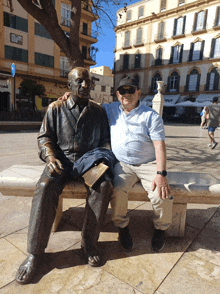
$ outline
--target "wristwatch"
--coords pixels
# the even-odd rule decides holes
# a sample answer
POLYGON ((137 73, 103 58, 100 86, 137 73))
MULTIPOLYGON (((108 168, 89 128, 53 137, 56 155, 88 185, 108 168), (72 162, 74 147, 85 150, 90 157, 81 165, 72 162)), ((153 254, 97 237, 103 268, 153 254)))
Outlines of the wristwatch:
POLYGON ((168 176, 167 175, 167 171, 165 170, 161 170, 163 171, 157 171, 157 174, 159 174, 163 176, 164 177, 168 176))

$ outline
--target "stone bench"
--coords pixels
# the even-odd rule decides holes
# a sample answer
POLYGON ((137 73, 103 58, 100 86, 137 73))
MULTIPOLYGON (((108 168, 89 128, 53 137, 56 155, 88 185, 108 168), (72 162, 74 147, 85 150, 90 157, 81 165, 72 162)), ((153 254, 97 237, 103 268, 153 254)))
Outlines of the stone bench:
MULTIPOLYGON (((220 204, 220 181, 213 177, 205 173, 169 172, 168 177, 174 199, 173 214, 173 221, 167 233, 171 236, 184 236, 186 216, 187 203, 208 204, 220 204)), ((44 165, 35 166, 19 165, 13 165, 13 166, 5 170, 0 173, 0 192, 5 196, 17 196, 32 197, 35 189, 36 183, 40 176, 44 168, 44 165)), ((60 197, 56 216, 53 227, 53 231, 56 230, 62 216, 62 210, 63 198, 84 199, 88 196, 83 182, 71 182, 66 185, 60 197)), ((143 188, 140 183, 137 183, 131 190, 129 194, 129 201, 149 201, 147 193, 143 188)))

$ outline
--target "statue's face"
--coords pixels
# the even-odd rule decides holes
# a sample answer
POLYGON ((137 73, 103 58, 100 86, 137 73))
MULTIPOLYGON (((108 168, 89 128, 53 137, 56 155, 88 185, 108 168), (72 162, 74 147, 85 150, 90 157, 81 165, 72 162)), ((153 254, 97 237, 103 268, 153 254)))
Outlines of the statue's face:
POLYGON ((90 77, 89 73, 87 69, 82 67, 78 67, 76 68, 75 68, 69 73, 68 78, 68 85, 73 95, 77 96, 80 98, 89 99, 90 97, 90 86, 91 80, 90 82, 90 77))

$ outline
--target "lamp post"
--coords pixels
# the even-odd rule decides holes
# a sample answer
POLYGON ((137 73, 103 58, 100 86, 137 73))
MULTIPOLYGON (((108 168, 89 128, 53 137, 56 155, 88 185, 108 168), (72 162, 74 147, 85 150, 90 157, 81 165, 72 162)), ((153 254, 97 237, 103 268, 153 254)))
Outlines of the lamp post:
POLYGON ((164 101, 163 95, 161 93, 163 86, 164 82, 162 81, 156 81, 157 85, 157 88, 158 92, 154 97, 152 101, 153 105, 152 106, 153 109, 158 112, 158 113, 162 118, 163 113, 163 109, 164 101))

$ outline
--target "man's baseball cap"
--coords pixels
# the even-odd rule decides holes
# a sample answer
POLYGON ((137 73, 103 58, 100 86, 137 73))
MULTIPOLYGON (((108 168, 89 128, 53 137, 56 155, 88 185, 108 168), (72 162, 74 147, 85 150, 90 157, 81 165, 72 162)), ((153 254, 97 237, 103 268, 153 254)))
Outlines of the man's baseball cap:
POLYGON ((127 86, 138 88, 138 85, 136 79, 128 76, 127 76, 123 78, 120 82, 117 88, 117 91, 120 87, 127 86))
POLYGON ((211 102, 215 103, 218 102, 218 97, 213 97, 213 101, 211 102))

